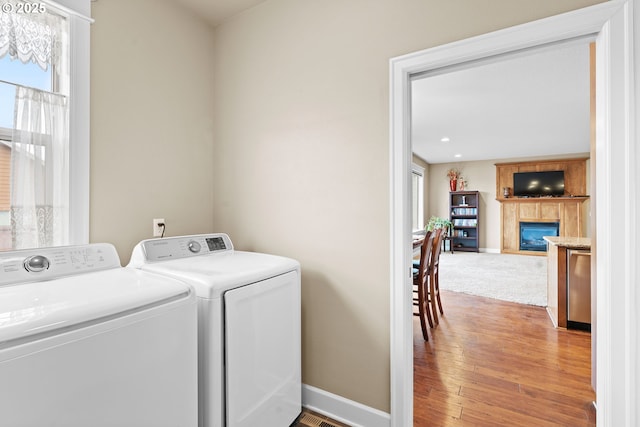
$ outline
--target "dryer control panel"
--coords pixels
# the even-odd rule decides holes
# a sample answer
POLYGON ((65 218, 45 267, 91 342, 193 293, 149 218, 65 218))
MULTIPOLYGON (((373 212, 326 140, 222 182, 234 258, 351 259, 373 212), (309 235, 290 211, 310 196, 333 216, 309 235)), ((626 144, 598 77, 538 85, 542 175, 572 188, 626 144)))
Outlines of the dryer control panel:
POLYGON ((84 245, 42 248, 12 251, 0 253, 0 286, 28 282, 48 280, 60 277, 120 267, 120 260, 114 247, 110 244, 100 243, 84 245))
POLYGON ((141 242, 134 248, 131 261, 132 264, 170 260, 210 254, 215 253, 233 251, 233 245, 228 235, 223 233, 217 233, 213 234, 208 234, 185 236, 161 238, 145 240, 141 242))

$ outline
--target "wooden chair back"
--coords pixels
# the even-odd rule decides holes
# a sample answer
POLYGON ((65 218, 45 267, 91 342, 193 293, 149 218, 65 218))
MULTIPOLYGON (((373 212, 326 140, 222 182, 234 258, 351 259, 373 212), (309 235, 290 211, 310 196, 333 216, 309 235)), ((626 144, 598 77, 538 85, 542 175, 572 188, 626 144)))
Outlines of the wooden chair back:
POLYGON ((437 311, 439 310, 442 315, 443 313, 439 290, 439 262, 443 238, 446 234, 446 230, 440 228, 439 231, 434 239, 429 268, 429 278, 428 297, 431 307, 432 320, 436 325, 439 324, 439 320, 437 311))
POLYGON ((418 312, 413 314, 419 316, 424 340, 428 342, 427 321, 430 327, 433 327, 433 322, 431 316, 429 305, 428 291, 429 273, 429 265, 432 255, 434 238, 436 233, 431 232, 427 232, 421 247, 420 261, 417 275, 414 276, 413 285, 413 304, 418 307, 418 312))

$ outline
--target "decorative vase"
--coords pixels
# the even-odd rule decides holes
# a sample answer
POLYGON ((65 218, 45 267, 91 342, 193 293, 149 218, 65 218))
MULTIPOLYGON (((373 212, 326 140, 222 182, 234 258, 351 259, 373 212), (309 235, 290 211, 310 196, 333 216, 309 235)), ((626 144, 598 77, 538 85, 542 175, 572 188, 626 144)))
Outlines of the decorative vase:
POLYGON ((455 191, 456 191, 457 184, 457 180, 456 179, 452 179, 451 181, 450 179, 450 191, 454 192, 455 191))

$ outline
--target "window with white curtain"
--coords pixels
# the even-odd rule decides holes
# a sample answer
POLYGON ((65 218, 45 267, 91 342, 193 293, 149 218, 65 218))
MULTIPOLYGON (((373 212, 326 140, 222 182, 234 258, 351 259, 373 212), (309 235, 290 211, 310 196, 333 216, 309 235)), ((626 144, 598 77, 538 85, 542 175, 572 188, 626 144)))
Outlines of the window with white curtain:
POLYGON ((66 245, 70 243, 70 191, 69 60, 70 34, 68 17, 46 3, 40 3, 38 10, 33 9, 33 3, 10 0, 4 0, 0 17, 0 250, 66 245))
POLYGON ((424 168, 412 163, 412 230, 415 231, 423 230, 425 226, 424 225, 424 168))

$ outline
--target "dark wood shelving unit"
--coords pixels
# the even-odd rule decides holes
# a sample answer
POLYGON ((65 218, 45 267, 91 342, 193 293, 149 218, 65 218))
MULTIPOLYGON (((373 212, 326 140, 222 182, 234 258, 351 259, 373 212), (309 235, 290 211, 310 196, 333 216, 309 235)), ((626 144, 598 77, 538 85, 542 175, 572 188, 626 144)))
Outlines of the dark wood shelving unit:
POLYGON ((449 193, 449 202, 450 220, 453 224, 451 240, 454 251, 460 251, 479 252, 479 204, 480 200, 478 191, 456 191, 449 193))

